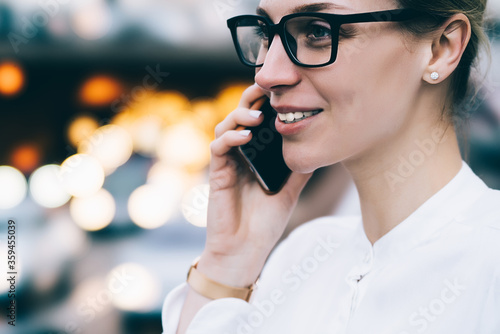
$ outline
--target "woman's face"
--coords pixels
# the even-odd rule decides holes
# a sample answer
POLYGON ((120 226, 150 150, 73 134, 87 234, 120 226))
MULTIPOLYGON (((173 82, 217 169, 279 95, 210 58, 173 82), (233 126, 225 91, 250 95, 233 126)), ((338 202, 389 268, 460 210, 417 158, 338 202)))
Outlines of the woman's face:
MULTIPOLYGON (((291 169, 297 172, 307 172, 348 159, 363 157, 394 145, 398 138, 416 117, 412 112, 416 107, 426 65, 425 52, 411 44, 397 28, 396 23, 381 23, 375 22, 348 25, 349 37, 340 38, 337 60, 333 64, 318 68, 305 68, 294 65, 288 57, 277 34, 274 39, 267 54, 263 67, 257 69, 255 80, 270 96, 272 106, 280 113, 323 110, 319 114, 292 124, 277 121, 277 128, 284 138, 283 152, 285 160, 291 169)), ((323 2, 332 7, 321 12, 345 14, 397 9, 393 1, 336 0, 323 2)), ((262 0, 259 7, 263 9, 274 23, 279 22, 282 17, 295 11, 298 7, 319 3, 314 0, 262 0)))

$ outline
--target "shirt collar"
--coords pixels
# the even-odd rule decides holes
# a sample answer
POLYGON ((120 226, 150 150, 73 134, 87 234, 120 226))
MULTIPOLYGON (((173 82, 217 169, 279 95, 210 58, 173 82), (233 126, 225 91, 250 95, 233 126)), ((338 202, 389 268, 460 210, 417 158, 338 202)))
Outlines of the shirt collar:
POLYGON ((364 230, 362 222, 358 226, 358 235, 362 239, 355 243, 360 244, 365 250, 369 248, 375 262, 384 263, 394 257, 400 256, 403 253, 417 246, 426 240, 457 217, 477 200, 488 188, 485 184, 471 169, 465 161, 462 161, 462 167, 455 177, 447 184, 427 200, 422 205, 403 221, 374 243, 373 248, 369 241, 364 230))

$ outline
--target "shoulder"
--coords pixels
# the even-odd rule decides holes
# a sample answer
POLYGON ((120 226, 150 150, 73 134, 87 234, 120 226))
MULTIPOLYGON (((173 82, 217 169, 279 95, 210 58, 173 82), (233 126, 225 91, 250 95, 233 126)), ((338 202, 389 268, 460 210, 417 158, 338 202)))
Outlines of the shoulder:
POLYGON ((475 253, 480 261, 478 261, 483 267, 487 267, 495 273, 497 284, 500 284, 500 261, 498 261, 498 254, 500 254, 500 191, 488 188, 464 215, 459 215, 456 219, 457 227, 462 228, 463 233, 467 233, 470 239, 470 252, 475 253))
POLYGON ((469 224, 493 233, 500 237, 500 227, 500 190, 496 190, 488 188, 479 198, 463 219, 469 224))

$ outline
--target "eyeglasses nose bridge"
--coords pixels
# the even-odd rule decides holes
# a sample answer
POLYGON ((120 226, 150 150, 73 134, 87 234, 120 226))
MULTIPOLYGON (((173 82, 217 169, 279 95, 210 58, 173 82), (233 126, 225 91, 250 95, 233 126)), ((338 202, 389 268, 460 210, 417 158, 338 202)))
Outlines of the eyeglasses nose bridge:
MULTIPOLYGON (((274 37, 275 37, 277 33, 279 35, 281 40, 283 39, 282 33, 280 30, 280 24, 268 24, 268 34, 269 38, 268 49, 269 50, 273 41, 274 41, 274 37)), ((284 47, 283 40, 282 42, 282 43, 284 47)))
POLYGON ((268 25, 268 35, 269 40, 267 49, 269 53, 269 51, 276 35, 278 35, 283 49, 289 58, 291 58, 290 54, 288 53, 290 52, 287 43, 289 42, 286 40, 285 31, 285 26, 282 22, 281 24, 273 24, 268 25))
MULTIPOLYGON (((279 41, 281 45, 282 50, 281 48, 280 52, 284 52, 287 58, 291 60, 289 52, 287 48, 286 41, 284 41, 282 34, 277 31, 272 35, 270 33, 269 38, 269 43, 267 49, 266 55, 264 61, 265 64, 265 61, 269 55, 272 46, 272 42, 274 41, 275 34, 279 36, 279 41)), ((279 47, 279 45, 275 45, 275 47, 279 47)))

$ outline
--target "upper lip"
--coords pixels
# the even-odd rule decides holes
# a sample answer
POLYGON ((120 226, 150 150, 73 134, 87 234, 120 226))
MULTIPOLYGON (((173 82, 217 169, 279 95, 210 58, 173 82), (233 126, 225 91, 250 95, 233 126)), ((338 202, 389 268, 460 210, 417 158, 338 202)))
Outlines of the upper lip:
POLYGON ((295 106, 288 106, 282 105, 284 106, 273 106, 273 109, 276 110, 277 113, 281 113, 286 114, 284 113, 304 112, 321 111, 324 109, 318 108, 299 107, 295 106))

